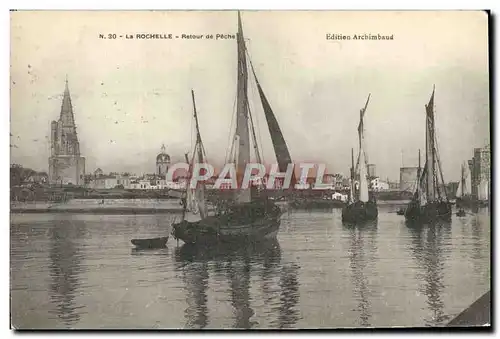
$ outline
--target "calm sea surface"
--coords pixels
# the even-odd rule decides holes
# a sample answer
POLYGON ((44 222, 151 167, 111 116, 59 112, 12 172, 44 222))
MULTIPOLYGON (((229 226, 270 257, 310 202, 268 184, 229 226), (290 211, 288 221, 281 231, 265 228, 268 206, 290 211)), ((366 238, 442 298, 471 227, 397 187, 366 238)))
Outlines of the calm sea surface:
POLYGON ((13 327, 18 328, 300 328, 378 326, 428 326, 443 325, 490 289, 490 218, 488 208, 460 219, 454 216, 451 224, 409 228, 391 205, 380 205, 378 222, 360 227, 345 227, 340 221, 340 210, 308 211, 291 211, 284 213, 277 241, 257 246, 202 251, 185 246, 170 238, 166 250, 133 251, 130 239, 159 236, 169 233, 174 214, 157 215, 11 214, 11 314, 13 327))

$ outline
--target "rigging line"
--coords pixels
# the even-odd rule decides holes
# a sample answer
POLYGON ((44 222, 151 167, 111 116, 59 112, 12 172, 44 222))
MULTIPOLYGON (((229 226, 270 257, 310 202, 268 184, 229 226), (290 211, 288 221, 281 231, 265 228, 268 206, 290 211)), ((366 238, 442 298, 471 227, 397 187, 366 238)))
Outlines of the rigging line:
MULTIPOLYGON (((254 86, 257 86, 257 79, 256 75, 250 55, 245 45, 245 50, 247 57, 247 59, 250 65, 252 72, 254 76, 254 82, 251 83, 254 84, 254 86)), ((264 151, 263 150, 262 136, 260 132, 259 133, 259 138, 260 150, 264 151)), ((257 126, 260 126, 258 115, 256 115, 256 120, 257 126)), ((251 84, 250 88, 252 88, 252 93, 254 90, 251 84)), ((249 102, 248 99, 247 102, 249 102)), ((250 107, 249 110, 250 112, 250 107)), ((262 161, 262 156, 261 159, 262 161)))
MULTIPOLYGON (((433 142, 436 153, 437 161, 441 179, 443 186, 444 192, 446 199, 447 201, 448 199, 448 193, 445 185, 443 173, 441 165, 440 156, 438 146, 437 133, 435 133, 437 129, 435 123, 435 116, 434 118, 434 130, 433 135, 434 139, 433 142)), ((435 113, 435 109, 434 107, 433 113, 435 113)))
POLYGON ((233 151, 232 150, 234 146, 234 136, 231 135, 234 133, 232 133, 234 121, 235 120, 234 118, 236 114, 237 93, 235 93, 232 111, 230 127, 229 128, 228 140, 227 145, 225 157, 225 162, 230 162, 229 160, 230 154, 228 153, 233 151))
POLYGON ((248 112, 250 119, 250 126, 251 128, 254 145, 254 149, 257 162, 260 163, 261 163, 261 158, 258 145, 253 122, 253 119, 248 101, 247 102, 247 106, 248 112))
POLYGON ((190 150, 194 149, 193 148, 194 131, 194 117, 192 116, 190 120, 191 120, 190 137, 190 150))
POLYGON ((444 180, 443 172, 441 166, 439 151, 437 145, 437 136, 436 134, 434 135, 435 141, 434 147, 436 151, 436 152, 438 167, 440 174, 441 180, 443 184, 443 187, 446 200, 448 200, 448 194, 444 180))
MULTIPOLYGON (((262 158, 260 153, 259 146, 256 135, 254 122, 253 121, 253 117, 250 106, 250 102, 251 101, 247 100, 247 108, 250 120, 250 124, 252 135, 254 146, 254 148, 256 159, 258 163, 262 163, 262 158)), ((250 88, 252 88, 252 85, 250 85, 250 88)), ((248 94, 247 92, 247 96, 248 98, 248 94)))

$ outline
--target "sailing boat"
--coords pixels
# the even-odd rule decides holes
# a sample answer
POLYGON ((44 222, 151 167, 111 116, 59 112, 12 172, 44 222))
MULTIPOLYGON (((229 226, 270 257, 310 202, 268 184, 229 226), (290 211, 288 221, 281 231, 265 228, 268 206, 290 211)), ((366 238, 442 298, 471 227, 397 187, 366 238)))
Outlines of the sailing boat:
MULTIPOLYGON (((279 207, 266 197, 252 197, 253 188, 240 188, 234 190, 233 198, 220 202, 214 215, 200 214, 201 219, 193 223, 183 219, 180 223, 173 224, 172 233, 174 237, 188 243, 236 242, 245 241, 258 241, 264 238, 272 238, 276 237, 280 224, 280 219, 282 212, 279 207)), ((238 12, 238 24, 237 47, 238 60, 236 120, 236 129, 229 154, 228 163, 235 163, 237 179, 239 184, 245 172, 246 167, 250 162, 250 146, 252 141, 256 159, 258 163, 262 163, 251 112, 248 99, 248 76, 247 53, 244 39, 240 15, 238 12), (252 140, 250 138, 250 131, 252 135, 252 140)), ((259 82, 250 60, 251 69, 255 80, 276 156, 280 172, 286 172, 288 164, 292 163, 289 151, 276 118, 259 82)), ((197 131, 199 135, 198 124, 197 131)))
POLYGON ((468 164, 462 164, 461 169, 461 178, 456 194, 456 207, 461 208, 472 206, 473 202, 472 197, 472 193, 471 186, 472 188, 471 179, 471 175, 468 164))
POLYGON ((477 200, 476 205, 479 206, 483 207, 485 206, 489 206, 490 186, 489 179, 482 178, 481 177, 477 186, 477 200))
POLYGON ((434 100, 435 90, 434 88, 429 102, 426 106, 426 161, 422 172, 420 168, 420 150, 419 153, 419 165, 418 169, 416 191, 405 212, 405 219, 409 221, 432 222, 440 220, 451 220, 451 204, 448 199, 439 157, 435 133, 434 106, 434 100))
POLYGON ((360 120, 358 128, 359 146, 359 150, 356 168, 354 170, 354 158, 353 149, 351 156, 352 160, 350 192, 348 204, 342 209, 342 222, 354 223, 375 220, 378 216, 377 204, 373 196, 370 197, 368 183, 367 162, 364 141, 364 116, 369 102, 370 94, 364 108, 360 110, 360 120), (358 188, 356 190, 356 174, 359 174, 358 188))

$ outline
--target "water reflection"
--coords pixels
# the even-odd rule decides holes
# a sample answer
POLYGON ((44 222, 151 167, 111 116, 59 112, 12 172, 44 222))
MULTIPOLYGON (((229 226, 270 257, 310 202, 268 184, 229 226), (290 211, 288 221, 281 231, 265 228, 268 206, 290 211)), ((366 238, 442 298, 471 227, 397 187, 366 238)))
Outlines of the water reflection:
POLYGON ((373 262, 376 249, 376 244, 375 242, 377 230, 377 221, 372 221, 360 224, 344 224, 344 228, 348 233, 350 243, 348 253, 352 275, 351 276, 353 287, 354 298, 359 302, 355 311, 359 312, 359 326, 371 326, 370 319, 372 315, 370 302, 371 294, 368 285, 367 273, 366 271, 368 263, 373 262), (365 236, 371 241, 366 242, 365 236))
POLYGON ((271 302, 275 300, 279 303, 279 307, 273 309, 277 314, 277 327, 282 328, 294 326, 299 318, 297 308, 299 300, 298 285, 299 287, 298 272, 299 266, 295 264, 289 265, 281 263, 281 250, 279 244, 275 239, 261 243, 252 243, 244 245, 220 245, 212 247, 201 247, 185 244, 181 247, 176 249, 175 259, 177 269, 182 271, 183 279, 187 294, 186 327, 202 328, 208 325, 209 320, 207 304, 207 293, 209 274, 209 268, 213 268, 214 273, 226 280, 229 284, 228 298, 232 307, 233 320, 233 327, 247 329, 260 325, 254 318, 255 312, 252 306, 252 301, 257 298, 271 302), (251 297, 251 278, 258 275, 261 282, 260 291, 263 295, 251 297), (273 290, 272 284, 275 278, 279 279, 279 290, 273 290))
POLYGON ((298 276, 299 266, 295 264, 291 264, 283 267, 280 277, 279 285, 281 290, 280 300, 278 328, 282 329, 287 328, 291 328, 296 324, 299 319, 299 312, 297 308, 299 301, 299 283, 298 276))
POLYGON ((431 318, 425 318, 424 323, 428 326, 434 326, 441 325, 450 318, 444 314, 444 304, 441 298, 442 292, 444 288, 443 280, 444 274, 444 261, 445 257, 443 251, 446 247, 443 239, 450 239, 451 226, 450 222, 441 222, 429 225, 422 225, 414 224, 408 228, 411 238, 411 242, 410 246, 413 256, 419 267, 420 271, 417 275, 418 280, 423 281, 423 283, 418 290, 427 297, 427 304, 432 313, 431 318))
POLYGON ((50 266, 49 266, 51 281, 49 292, 50 299, 56 308, 56 314, 68 328, 78 322, 83 311, 83 306, 78 305, 75 301, 75 295, 81 284, 80 280, 80 276, 84 271, 84 266, 82 265, 83 253, 79 247, 79 242, 85 234, 85 223, 77 220, 66 219, 56 218, 50 231, 50 241, 51 245, 50 254, 50 266))

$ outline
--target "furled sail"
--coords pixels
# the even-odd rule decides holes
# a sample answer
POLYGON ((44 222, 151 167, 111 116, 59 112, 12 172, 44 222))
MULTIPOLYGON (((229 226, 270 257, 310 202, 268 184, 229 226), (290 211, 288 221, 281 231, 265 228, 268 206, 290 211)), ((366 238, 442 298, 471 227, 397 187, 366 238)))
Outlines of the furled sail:
POLYGON ((422 206, 426 205, 428 200, 426 191, 427 189, 426 182, 427 184, 427 166, 425 165, 423 169, 422 173, 420 177, 417 181, 418 189, 419 195, 418 193, 418 198, 420 205, 421 206, 422 206))
MULTIPOLYGON (((188 220, 193 221, 193 215, 197 215, 196 219, 204 219, 207 215, 207 211, 205 199, 205 184, 199 181, 194 189, 190 187, 190 183, 188 181, 186 191, 186 212, 189 212, 188 220)), ((194 169, 195 159, 197 163, 201 164, 205 162, 204 157, 204 150, 199 127, 194 95, 194 91, 192 91, 193 107, 196 132, 196 140, 192 159, 190 162, 186 153, 185 157, 189 165, 189 177, 192 178, 194 169)))
POLYGON ((461 178, 456 194, 457 198, 458 197, 470 196, 472 192, 471 189, 472 185, 471 184, 471 175, 468 164, 463 164, 461 170, 461 178))
MULTIPOLYGON (((196 131, 196 139, 195 150, 194 154, 196 154, 198 159, 197 159, 200 164, 205 162, 204 155, 204 150, 200 132, 194 95, 194 91, 192 89, 192 96, 194 116, 196 131)), ((201 218, 205 218, 207 215, 207 211, 205 201, 205 187, 204 183, 198 183, 195 194, 199 212, 201 218)))
MULTIPOLYGON (((194 156, 190 161, 186 152, 185 157, 186 161, 189 165, 189 171, 188 180, 186 184, 186 204, 184 214, 184 219, 187 219, 189 221, 193 221, 201 219, 199 215, 199 207, 198 202, 196 198, 196 187, 194 190, 190 186, 190 181, 193 176, 194 156)), ((196 147, 194 151, 196 152, 196 147)))
POLYGON ((360 153, 359 173, 360 177, 359 192, 359 200, 363 202, 368 202, 369 198, 368 184, 367 173, 366 162, 365 158, 364 153, 362 150, 360 153))
POLYGON ((364 117, 370 98, 370 94, 363 109, 360 110, 360 121, 358 127, 359 149, 358 160, 357 165, 359 176, 359 184, 358 199, 363 202, 367 202, 369 199, 368 176, 367 169, 367 162, 365 150, 364 131, 364 117))
MULTIPOLYGON (((238 143, 237 148, 237 155, 238 153, 236 168, 239 183, 243 176, 247 165, 250 161, 250 139, 248 121, 248 98, 247 93, 248 81, 247 66, 245 50, 245 45, 241 21, 240 14, 238 11, 238 23, 237 46, 238 64, 237 87, 237 102, 236 113, 237 117, 236 122, 236 134, 238 143)), ((250 190, 246 189, 244 190, 237 190, 237 201, 242 203, 246 202, 250 202, 251 198, 250 190)))
POLYGON ((426 190, 427 198, 430 202, 435 200, 436 187, 435 182, 436 173, 435 168, 435 152, 434 139, 435 141, 434 132, 434 95, 435 91, 434 88, 429 102, 425 107, 426 109, 426 169, 428 174, 426 177, 426 190))
POLYGON ((486 201, 489 200, 489 192, 490 190, 489 185, 489 181, 485 179, 481 179, 478 186, 478 200, 482 201, 486 201))

